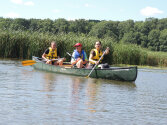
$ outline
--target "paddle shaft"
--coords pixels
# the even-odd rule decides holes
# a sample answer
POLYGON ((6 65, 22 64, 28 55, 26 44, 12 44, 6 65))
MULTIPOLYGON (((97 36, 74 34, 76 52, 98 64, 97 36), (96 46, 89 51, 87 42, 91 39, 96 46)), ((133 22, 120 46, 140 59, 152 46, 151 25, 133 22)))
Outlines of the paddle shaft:
POLYGON ((103 54, 98 61, 91 71, 88 75, 87 77, 89 77, 93 71, 99 63, 104 55, 105 55, 105 53, 107 49, 106 49, 103 54))
POLYGON ((77 60, 68 52, 66 52, 67 54, 75 60, 77 60))

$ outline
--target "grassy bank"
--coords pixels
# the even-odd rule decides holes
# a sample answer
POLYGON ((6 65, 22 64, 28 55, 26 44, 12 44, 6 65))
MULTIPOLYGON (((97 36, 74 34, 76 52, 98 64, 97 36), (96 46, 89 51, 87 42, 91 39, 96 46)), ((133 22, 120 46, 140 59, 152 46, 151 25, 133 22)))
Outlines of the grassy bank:
MULTIPOLYGON (((54 40, 55 41, 57 42, 58 49, 62 50, 61 51, 62 56, 67 58, 67 62, 71 58, 65 53, 68 52, 72 53, 73 49, 74 49, 73 45, 77 42, 83 43, 83 47, 86 51, 88 56, 92 48, 94 48, 94 44, 97 39, 98 38, 82 35, 84 34, 77 35, 72 33, 66 34, 59 34, 55 35, 47 33, 30 32, 16 31, 0 31, 0 57, 7 58, 31 59, 32 55, 41 57, 42 54, 46 48, 50 46, 50 42, 54 40)), ((135 45, 127 44, 123 44, 114 42, 113 39, 109 38, 104 38, 106 39, 101 39, 104 50, 108 45, 111 49, 111 50, 110 54, 105 57, 105 60, 110 64, 121 64, 140 65, 161 66, 167 66, 167 53, 161 52, 152 52, 135 45)))

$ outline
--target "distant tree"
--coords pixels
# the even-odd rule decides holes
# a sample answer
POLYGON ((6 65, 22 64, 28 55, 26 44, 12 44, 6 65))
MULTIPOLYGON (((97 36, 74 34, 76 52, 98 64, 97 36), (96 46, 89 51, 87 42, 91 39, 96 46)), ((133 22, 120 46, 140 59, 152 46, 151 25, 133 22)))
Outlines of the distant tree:
POLYGON ((37 19, 30 19, 30 26, 29 30, 32 31, 47 32, 52 32, 53 25, 53 21, 49 19, 43 19, 45 20, 37 19))
POLYGON ((159 51, 159 47, 160 45, 159 41, 160 31, 157 29, 153 29, 155 30, 151 30, 149 33, 148 38, 148 42, 147 47, 151 50, 155 51, 159 51))
POLYGON ((29 28, 30 22, 28 20, 21 18, 18 18, 14 19, 10 25, 10 28, 13 30, 28 30, 29 28))
POLYGON ((53 20, 48 19, 44 19, 44 21, 43 19, 41 23, 42 27, 42 31, 45 32, 52 32, 53 28, 53 20))
POLYGON ((29 20, 30 22, 29 30, 31 31, 35 31, 39 30, 38 27, 39 29, 38 25, 38 22, 41 20, 37 19, 39 20, 35 19, 31 19, 29 20))
POLYGON ((53 24, 53 32, 55 33, 59 33, 57 32, 62 33, 68 33, 69 29, 69 22, 65 19, 62 18, 55 20, 53 24))
POLYGON ((80 20, 70 21, 70 27, 69 25, 70 32, 78 33, 82 33, 87 34, 89 33, 93 25, 96 25, 94 24, 98 21, 94 20, 96 21, 90 20, 78 19, 80 20))
POLYGON ((156 29, 157 23, 158 23, 158 19, 154 18, 147 18, 143 24, 141 28, 141 32, 146 35, 148 35, 151 30, 156 29))
POLYGON ((56 34, 59 33, 67 33, 72 32, 78 34, 84 34, 97 37, 98 38, 102 38, 109 37, 113 39, 113 41, 119 42, 136 44, 154 51, 167 51, 167 18, 162 19, 152 18, 146 18, 145 21, 138 21, 134 22, 133 20, 121 21, 109 21, 101 20, 103 21, 97 20, 87 20, 83 19, 73 20, 68 21, 68 20, 61 18, 55 20, 47 19, 27 19, 19 18, 13 19, 0 17, 0 30, 29 31, 47 32, 56 34))
POLYGON ((14 19, 6 18, 0 18, 0 29, 5 30, 9 29, 11 24, 12 24, 13 20, 14 19))
POLYGON ((110 21, 101 21, 103 22, 98 23, 92 27, 92 30, 90 31, 90 35, 95 36, 99 38, 110 37, 116 39, 114 40, 118 40, 119 34, 117 26, 118 26, 118 22, 110 21))
POLYGON ((124 34, 123 38, 122 38, 121 42, 126 43, 130 43, 140 45, 141 43, 141 37, 140 39, 141 33, 137 32, 130 31, 130 32, 124 34))
POLYGON ((157 29, 161 30, 159 31, 166 29, 167 29, 167 18, 163 18, 165 19, 160 19, 157 23, 157 29))
POLYGON ((148 38, 145 34, 141 33, 140 32, 141 45, 142 47, 147 48, 148 38))
POLYGON ((137 21, 136 23, 135 21, 134 27, 134 31, 139 32, 141 32, 143 27, 144 22, 142 21, 137 21))
POLYGON ((119 39, 123 39, 121 38, 123 37, 125 33, 127 33, 131 31, 134 31, 134 21, 132 20, 129 20, 121 22, 118 24, 119 35, 119 39))
POLYGON ((160 51, 164 51, 167 52, 167 29, 165 29, 161 31, 160 34, 159 40, 160 42, 160 51))

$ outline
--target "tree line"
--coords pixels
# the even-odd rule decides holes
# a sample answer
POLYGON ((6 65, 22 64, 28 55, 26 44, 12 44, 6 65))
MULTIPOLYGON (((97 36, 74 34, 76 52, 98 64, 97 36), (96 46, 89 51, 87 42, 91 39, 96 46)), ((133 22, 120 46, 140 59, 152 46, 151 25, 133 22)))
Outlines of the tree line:
POLYGON ((167 52, 167 18, 162 19, 152 18, 148 18, 144 20, 146 21, 133 21, 135 20, 120 21, 90 20, 81 19, 75 20, 67 20, 62 18, 54 20, 48 19, 28 19, 18 18, 14 19, 8 18, 2 18, 1 16, 0 21, 0 30, 1 30, 9 31, 7 30, 15 31, 22 31, 35 32, 57 34, 63 33, 67 34, 72 32, 73 33, 82 35, 83 34, 89 36, 97 37, 97 38, 101 39, 109 37, 113 42, 120 43, 128 43, 135 44, 153 51, 162 51, 167 52))

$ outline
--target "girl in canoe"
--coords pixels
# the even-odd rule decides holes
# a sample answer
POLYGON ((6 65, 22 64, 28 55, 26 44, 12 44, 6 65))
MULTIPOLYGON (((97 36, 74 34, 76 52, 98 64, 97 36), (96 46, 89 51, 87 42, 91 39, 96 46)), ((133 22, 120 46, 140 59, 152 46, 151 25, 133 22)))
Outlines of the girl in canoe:
POLYGON ((59 56, 57 55, 59 55, 57 50, 57 46, 55 41, 52 41, 51 43, 51 47, 50 47, 47 49, 45 51, 42 56, 42 57, 46 62, 46 64, 59 65, 63 65, 64 57, 63 59, 59 59, 59 56))
POLYGON ((72 56, 71 60, 71 64, 75 66, 75 64, 77 68, 81 68, 85 67, 84 64, 85 66, 88 62, 87 56, 85 51, 83 50, 82 49, 82 44, 81 43, 77 43, 73 46, 75 47, 76 47, 76 48, 73 53, 72 56))
MULTIPOLYGON (((100 41, 97 41, 95 44, 95 49, 92 49, 90 53, 89 59, 89 63, 88 68, 93 68, 98 62, 98 61, 103 54, 103 51, 101 49, 102 46, 100 41)), ((99 63, 100 64, 102 65, 98 65, 102 67, 100 68, 109 68, 109 65, 107 64, 101 64, 103 59, 103 56, 99 63)), ((105 55, 109 54, 109 50, 110 50, 108 46, 105 52, 105 55)))

